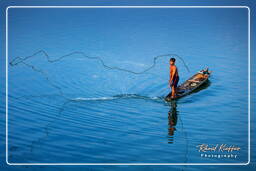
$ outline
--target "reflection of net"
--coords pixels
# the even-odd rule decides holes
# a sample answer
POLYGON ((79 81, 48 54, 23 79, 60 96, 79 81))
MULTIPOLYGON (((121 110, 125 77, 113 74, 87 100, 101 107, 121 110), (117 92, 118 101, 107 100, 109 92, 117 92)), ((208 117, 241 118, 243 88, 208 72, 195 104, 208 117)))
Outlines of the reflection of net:
POLYGON ((69 99, 65 94, 60 86, 57 85, 53 83, 47 74, 43 69, 40 69, 34 65, 31 64, 26 61, 33 58, 37 55, 42 54, 44 58, 46 58, 48 63, 55 63, 59 62, 65 58, 71 57, 73 55, 79 55, 84 58, 91 60, 96 60, 106 69, 111 70, 115 70, 132 74, 136 75, 143 74, 152 69, 156 66, 157 60, 163 57, 175 57, 180 59, 183 63, 188 72, 189 70, 187 66, 182 58, 175 54, 166 54, 157 56, 153 58, 153 62, 151 66, 150 66, 144 70, 139 72, 137 72, 123 68, 119 67, 113 67, 106 64, 105 63, 102 59, 101 57, 97 57, 89 56, 82 52, 78 51, 72 52, 68 54, 61 56, 55 59, 51 59, 47 52, 43 50, 40 50, 35 53, 29 56, 23 58, 19 57, 14 58, 9 64, 13 67, 18 65, 21 64, 25 65, 27 67, 32 69, 36 72, 40 73, 47 81, 52 87, 58 90, 59 94, 60 95, 65 98, 68 99, 69 99))

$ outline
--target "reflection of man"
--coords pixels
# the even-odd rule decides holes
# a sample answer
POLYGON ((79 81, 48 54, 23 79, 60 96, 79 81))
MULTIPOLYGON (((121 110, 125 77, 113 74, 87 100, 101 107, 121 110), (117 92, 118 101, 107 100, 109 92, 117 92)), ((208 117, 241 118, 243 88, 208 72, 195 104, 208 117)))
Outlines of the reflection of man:
POLYGON ((168 113, 168 119, 169 123, 168 121, 169 126, 168 131, 169 136, 172 137, 171 140, 170 138, 168 143, 173 143, 173 138, 174 132, 176 129, 175 127, 177 123, 177 116, 176 103, 174 100, 171 104, 171 108, 169 112, 168 113))
POLYGON ((170 75, 169 84, 172 89, 172 91, 171 98, 175 98, 176 96, 176 90, 179 80, 179 76, 177 67, 175 65, 175 58, 171 58, 170 61, 170 75))

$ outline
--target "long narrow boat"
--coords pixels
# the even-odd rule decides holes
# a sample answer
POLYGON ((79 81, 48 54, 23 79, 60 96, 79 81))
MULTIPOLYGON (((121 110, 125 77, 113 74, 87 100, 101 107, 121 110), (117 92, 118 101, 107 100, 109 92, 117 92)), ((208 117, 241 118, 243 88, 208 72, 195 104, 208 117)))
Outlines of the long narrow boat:
POLYGON ((209 77, 210 77, 211 73, 211 71, 208 71, 208 68, 205 69, 200 71, 191 77, 183 83, 177 87, 177 93, 175 98, 171 98, 171 96, 172 92, 169 93, 165 98, 166 101, 170 101, 175 100, 179 98, 183 97, 191 93, 202 86, 203 84, 207 82, 209 77))

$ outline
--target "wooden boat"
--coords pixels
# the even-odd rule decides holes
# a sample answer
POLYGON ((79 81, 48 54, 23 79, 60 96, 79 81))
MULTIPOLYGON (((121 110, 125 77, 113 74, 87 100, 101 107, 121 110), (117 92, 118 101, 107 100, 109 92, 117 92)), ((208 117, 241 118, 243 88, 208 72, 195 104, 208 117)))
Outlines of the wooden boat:
POLYGON ((171 96, 172 92, 169 93, 165 98, 166 101, 170 101, 178 99, 187 95, 198 89, 200 87, 205 83, 207 82, 209 77, 210 77, 211 73, 211 71, 208 71, 208 68, 205 69, 200 71, 191 77, 183 83, 177 87, 177 91, 176 98, 171 98, 171 96))

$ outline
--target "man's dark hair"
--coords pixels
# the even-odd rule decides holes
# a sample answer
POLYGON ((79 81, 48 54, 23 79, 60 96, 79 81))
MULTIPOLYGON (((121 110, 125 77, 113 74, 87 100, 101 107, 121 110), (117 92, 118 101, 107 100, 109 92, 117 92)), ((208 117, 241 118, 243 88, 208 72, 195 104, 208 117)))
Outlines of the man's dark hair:
POLYGON ((177 60, 174 58, 172 58, 169 60, 175 62, 177 60))

